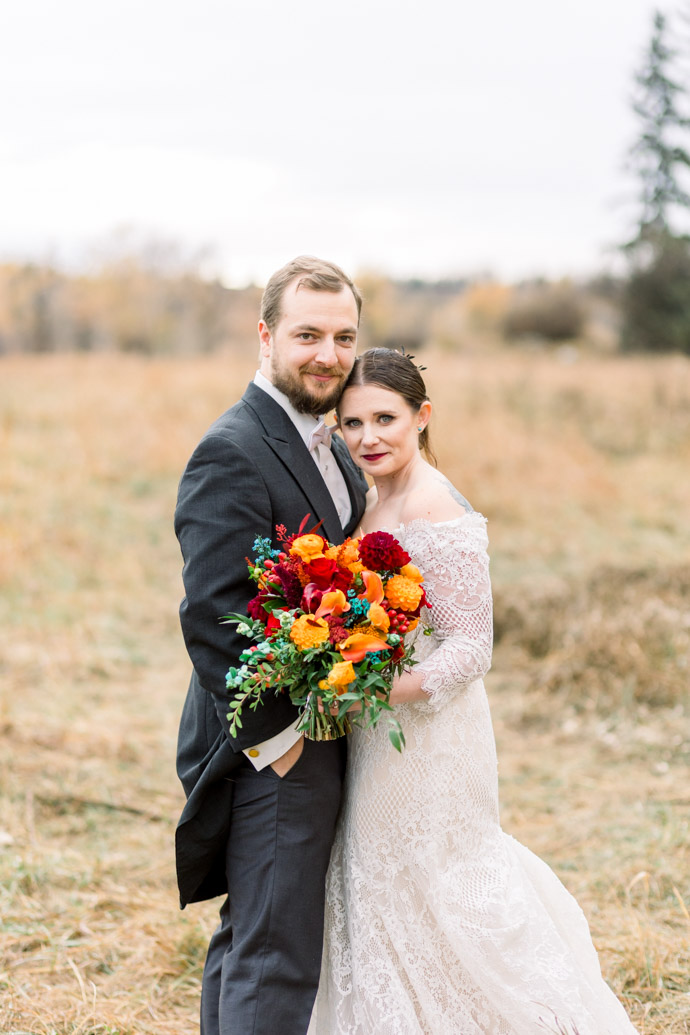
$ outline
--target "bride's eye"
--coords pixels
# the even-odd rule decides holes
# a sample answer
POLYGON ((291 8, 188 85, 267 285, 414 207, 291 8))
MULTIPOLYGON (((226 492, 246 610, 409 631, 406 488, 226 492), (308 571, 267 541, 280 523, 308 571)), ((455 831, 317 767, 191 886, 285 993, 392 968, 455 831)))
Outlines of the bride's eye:
POLYGON ((362 421, 356 418, 351 418, 343 421, 343 426, 349 428, 356 428, 361 426, 362 421))
POLYGON ((379 421, 384 424, 389 424, 396 418, 392 415, 388 414, 383 414, 379 416, 379 421))

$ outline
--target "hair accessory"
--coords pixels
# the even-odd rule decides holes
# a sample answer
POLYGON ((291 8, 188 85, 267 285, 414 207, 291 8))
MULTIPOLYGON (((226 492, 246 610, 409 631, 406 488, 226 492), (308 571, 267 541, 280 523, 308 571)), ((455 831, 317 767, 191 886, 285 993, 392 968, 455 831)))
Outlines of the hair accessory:
MULTIPOLYGON (((414 355, 408 354, 405 351, 404 346, 400 346, 399 350, 402 356, 407 359, 411 362, 415 359, 414 355)), ((420 372, 425 370, 428 368, 423 365, 418 365, 413 363, 420 372)))

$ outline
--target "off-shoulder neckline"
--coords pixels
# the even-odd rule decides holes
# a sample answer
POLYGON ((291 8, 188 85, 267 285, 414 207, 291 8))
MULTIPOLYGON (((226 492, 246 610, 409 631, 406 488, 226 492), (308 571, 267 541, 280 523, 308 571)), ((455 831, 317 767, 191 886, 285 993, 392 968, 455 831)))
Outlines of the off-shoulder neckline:
POLYGON ((379 530, 393 534, 401 531, 405 531, 418 526, 435 528, 442 527, 451 526, 465 521, 469 518, 478 518, 484 525, 487 521, 486 517, 476 510, 466 511, 461 515, 454 518, 441 521, 435 521, 422 517, 412 519, 407 522, 401 523, 393 528, 385 527, 379 530))

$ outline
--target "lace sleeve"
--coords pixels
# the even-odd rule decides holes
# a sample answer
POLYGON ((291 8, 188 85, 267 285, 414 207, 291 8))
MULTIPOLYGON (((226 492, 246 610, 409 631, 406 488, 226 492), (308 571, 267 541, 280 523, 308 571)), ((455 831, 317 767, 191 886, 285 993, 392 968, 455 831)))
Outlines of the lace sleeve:
POLYGON ((438 524, 415 522, 406 539, 406 547, 424 575, 424 585, 431 608, 425 615, 426 622, 431 626, 437 646, 415 669, 423 674, 422 687, 436 709, 442 707, 445 698, 459 689, 484 676, 490 667, 493 638, 492 604, 485 518, 474 512, 457 521, 438 524))

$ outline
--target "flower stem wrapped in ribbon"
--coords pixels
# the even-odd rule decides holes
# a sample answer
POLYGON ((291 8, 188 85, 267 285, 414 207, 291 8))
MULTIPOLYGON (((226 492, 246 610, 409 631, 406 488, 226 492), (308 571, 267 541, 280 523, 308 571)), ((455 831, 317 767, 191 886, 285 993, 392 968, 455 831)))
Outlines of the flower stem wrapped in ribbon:
POLYGON ((276 547, 270 539, 258 537, 253 544, 254 559, 247 559, 250 579, 258 585, 258 594, 249 602, 247 615, 228 614, 221 621, 237 625, 237 631, 254 642, 239 656, 239 666, 229 669, 226 680, 231 699, 227 716, 232 736, 241 728, 243 708, 257 709, 269 693, 287 693, 300 710, 299 730, 312 740, 331 740, 351 732, 352 725, 374 726, 386 712, 391 742, 399 752, 404 744, 404 734, 388 700, 394 675, 414 664, 414 647, 404 638, 418 623, 421 607, 427 605, 420 574, 394 536, 380 531, 333 546, 314 529, 302 535, 308 516, 297 534, 288 537, 284 525, 276 528, 276 547))

